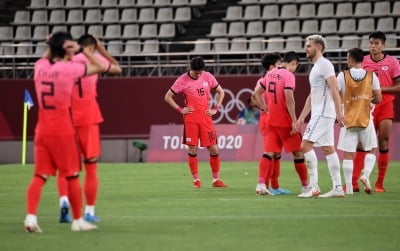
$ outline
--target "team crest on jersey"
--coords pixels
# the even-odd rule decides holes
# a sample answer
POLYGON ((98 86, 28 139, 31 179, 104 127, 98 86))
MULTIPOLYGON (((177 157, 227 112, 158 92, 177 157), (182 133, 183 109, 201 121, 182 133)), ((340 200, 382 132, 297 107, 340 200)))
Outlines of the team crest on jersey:
POLYGON ((382 68, 380 68, 384 71, 387 71, 389 68, 389 66, 382 66, 382 68))
POLYGON ((186 138, 186 142, 191 142, 191 138, 186 138))
POLYGON ((202 86, 203 85, 204 86, 208 86, 208 82, 203 82, 202 86))

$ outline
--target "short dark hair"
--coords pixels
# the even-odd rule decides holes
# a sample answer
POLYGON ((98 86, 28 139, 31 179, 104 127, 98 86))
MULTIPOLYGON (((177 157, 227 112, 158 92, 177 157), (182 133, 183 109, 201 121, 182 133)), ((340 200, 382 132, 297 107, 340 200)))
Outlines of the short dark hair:
POLYGON ((280 54, 278 53, 267 53, 269 54, 265 54, 262 59, 262 63, 261 61, 263 67, 268 70, 271 65, 275 65, 277 62, 281 60, 280 54))
POLYGON ((205 63, 203 58, 199 56, 197 57, 192 58, 191 62, 190 63, 190 69, 196 71, 200 71, 205 69, 205 63))
POLYGON ((372 32, 369 36, 369 39, 373 38, 374 39, 379 39, 383 42, 381 43, 385 43, 386 39, 386 37, 384 33, 380 31, 374 31, 376 32, 372 32))
POLYGON ((84 34, 86 35, 83 35, 79 38, 77 42, 79 42, 77 43, 83 47, 86 47, 91 45, 95 45, 93 46, 97 47, 97 42, 94 36, 89 34, 84 34))
POLYGON ((49 40, 48 43, 50 49, 51 57, 53 58, 57 57, 64 58, 66 51, 63 47, 65 41, 68 40, 73 40, 72 35, 68 32, 63 31, 59 31, 59 32, 54 33, 49 40))
POLYGON ((348 52, 349 56, 357 63, 361 63, 363 61, 364 53, 362 49, 358 48, 351 48, 353 49, 349 49, 348 52))
POLYGON ((299 62, 300 59, 298 55, 293 51, 288 51, 290 52, 285 53, 283 58, 282 61, 288 63, 289 63, 294 60, 297 62, 299 62))

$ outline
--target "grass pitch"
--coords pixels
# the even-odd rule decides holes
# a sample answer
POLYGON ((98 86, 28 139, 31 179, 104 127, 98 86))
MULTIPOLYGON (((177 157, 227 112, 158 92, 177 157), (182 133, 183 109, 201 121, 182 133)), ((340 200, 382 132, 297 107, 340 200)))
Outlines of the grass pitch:
MULTIPOLYGON (((44 188, 38 212, 39 224, 44 232, 40 234, 31 234, 23 232, 23 222, 25 215, 25 192, 32 174, 33 165, 0 165, 0 250, 158 250, 200 250, 204 251, 219 250, 375 250, 400 250, 400 163, 392 162, 385 181, 386 193, 369 195, 362 192, 344 198, 320 199, 300 199, 296 197, 300 190, 299 182, 291 162, 282 162, 280 185, 294 192, 294 195, 266 196, 255 196, 255 190, 257 171, 257 163, 243 162, 237 163, 223 162, 221 178, 230 186, 226 189, 211 188, 211 173, 207 163, 201 163, 200 170, 203 186, 200 190, 193 189, 191 176, 185 163, 131 164, 111 164, 101 163, 99 167, 100 181, 100 191, 96 211, 101 220, 98 230, 93 232, 70 232, 70 224, 58 224, 58 200, 54 178, 50 179, 44 188)), ((322 162, 320 166, 320 187, 323 192, 327 192, 331 186, 326 165, 322 162)), ((371 182, 375 181, 376 173, 372 173, 371 182)))

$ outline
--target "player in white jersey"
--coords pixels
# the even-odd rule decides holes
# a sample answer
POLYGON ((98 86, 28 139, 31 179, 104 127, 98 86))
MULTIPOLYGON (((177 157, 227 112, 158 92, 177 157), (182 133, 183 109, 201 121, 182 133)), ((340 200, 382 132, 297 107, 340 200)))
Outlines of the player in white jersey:
POLYGON ((371 111, 371 104, 378 104, 382 99, 382 95, 379 81, 375 73, 369 72, 362 68, 363 56, 363 51, 358 48, 353 48, 348 51, 347 58, 347 63, 350 70, 346 70, 338 74, 337 79, 342 100, 342 106, 345 118, 345 126, 340 129, 340 134, 338 144, 338 148, 344 152, 343 169, 346 186, 346 194, 353 194, 352 176, 353 174, 353 161, 359 141, 363 149, 366 153, 364 164, 364 172, 360 179, 364 186, 365 193, 371 194, 372 189, 370 184, 369 177, 372 171, 376 161, 375 150, 377 147, 377 138, 373 122, 371 111))
POLYGON ((340 170, 340 162, 334 147, 334 127, 335 119, 342 124, 344 123, 344 118, 340 108, 340 100, 334 68, 331 62, 322 56, 326 46, 326 39, 320 35, 312 35, 307 37, 305 48, 307 58, 311 59, 314 65, 309 75, 310 88, 312 88, 296 124, 298 131, 311 111, 311 118, 304 133, 302 143, 302 151, 304 154, 310 179, 309 188, 298 196, 301 198, 309 198, 314 196, 318 196, 322 198, 333 197, 343 197, 344 195, 341 181, 340 170), (321 147, 324 153, 326 158, 329 171, 333 184, 333 189, 326 194, 320 195, 320 190, 318 184, 318 160, 313 148, 315 146, 321 147))

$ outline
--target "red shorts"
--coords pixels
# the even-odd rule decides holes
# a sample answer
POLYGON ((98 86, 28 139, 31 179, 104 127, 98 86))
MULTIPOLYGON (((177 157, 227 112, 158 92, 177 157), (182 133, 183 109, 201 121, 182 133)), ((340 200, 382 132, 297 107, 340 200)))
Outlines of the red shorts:
POLYGON ((267 114, 264 112, 262 112, 260 116, 258 125, 262 136, 265 136, 266 130, 266 126, 267 128, 266 122, 267 114))
POLYGON ((35 175, 56 175, 57 169, 61 177, 70 176, 80 171, 81 166, 80 158, 77 141, 75 135, 45 136, 36 135, 34 145, 35 171, 35 175))
POLYGON ((299 152, 301 149, 301 144, 302 138, 300 132, 293 135, 290 135, 291 128, 278 127, 274 127, 268 126, 265 131, 266 133, 264 137, 264 152, 281 152, 283 147, 287 153, 292 152, 299 152))
POLYGON ((78 137, 80 149, 85 159, 95 158, 100 156, 101 148, 100 144, 99 125, 97 124, 93 124, 89 125, 76 127, 76 132, 78 137))
POLYGON ((215 129, 213 124, 211 120, 208 122, 197 123, 191 122, 186 122, 184 123, 184 127, 183 144, 194 146, 198 146, 198 142, 200 139, 200 146, 205 147, 211 146, 217 144, 217 138, 215 129))
POLYGON ((379 127, 380 122, 386 119, 390 119, 393 120, 394 116, 393 102, 391 101, 392 102, 388 102, 381 104, 376 105, 373 112, 374 124, 376 131, 379 127))

